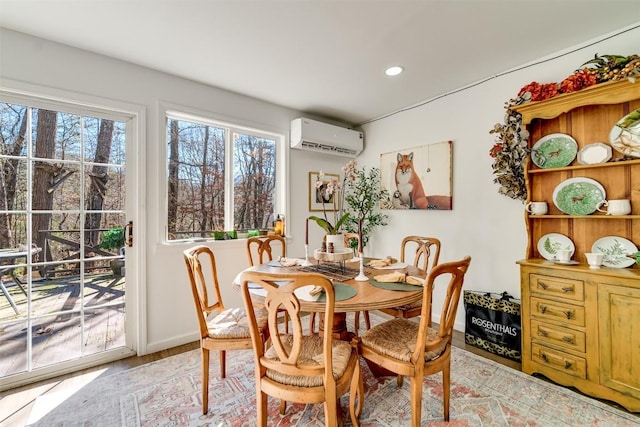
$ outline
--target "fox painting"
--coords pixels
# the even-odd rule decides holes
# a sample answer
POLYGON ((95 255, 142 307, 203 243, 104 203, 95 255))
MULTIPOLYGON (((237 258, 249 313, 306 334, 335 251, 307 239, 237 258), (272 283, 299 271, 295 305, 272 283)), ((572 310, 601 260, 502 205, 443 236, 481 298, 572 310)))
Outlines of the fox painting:
POLYGON ((397 209, 435 209, 450 210, 452 202, 451 196, 443 195, 428 195, 421 179, 414 165, 414 153, 412 152, 407 154, 397 153, 397 159, 394 177, 395 179, 396 189, 393 193, 392 206, 397 209))

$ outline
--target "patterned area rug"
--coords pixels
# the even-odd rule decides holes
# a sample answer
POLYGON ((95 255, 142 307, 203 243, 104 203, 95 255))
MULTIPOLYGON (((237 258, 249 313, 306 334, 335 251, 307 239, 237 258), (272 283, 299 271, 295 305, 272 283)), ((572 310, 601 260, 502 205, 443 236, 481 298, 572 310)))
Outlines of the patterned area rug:
MULTIPOLYGON (((102 378, 98 377, 72 395, 57 403, 45 395, 36 401, 29 424, 35 426, 255 426, 255 391, 252 353, 248 351, 228 352, 227 379, 219 379, 218 358, 212 356, 210 390, 210 412, 204 417, 201 412, 200 352, 194 350, 102 378)), ((451 417, 449 425, 443 421, 441 374, 425 378, 422 408, 423 425, 438 426, 638 426, 640 418, 569 390, 543 381, 455 347, 452 352, 451 417)), ((410 426, 410 381, 406 380, 401 388, 397 387, 395 377, 374 378, 365 362, 361 362, 365 385, 365 403, 361 421, 364 426, 410 426)), ((284 426, 324 426, 323 405, 289 404, 285 416, 279 415, 278 401, 269 398, 269 425, 284 426)), ((341 400, 346 426, 351 425, 348 413, 348 395, 341 400)))

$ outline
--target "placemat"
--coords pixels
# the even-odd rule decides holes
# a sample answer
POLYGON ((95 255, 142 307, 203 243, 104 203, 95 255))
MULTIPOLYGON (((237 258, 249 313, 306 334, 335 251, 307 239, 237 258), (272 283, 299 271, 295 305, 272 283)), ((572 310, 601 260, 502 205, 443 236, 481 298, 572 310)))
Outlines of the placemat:
MULTIPOLYGON (((340 301, 349 299, 356 295, 357 292, 356 289, 348 285, 341 283, 334 283, 335 297, 335 301, 340 301)), ((326 302, 326 296, 324 292, 322 292, 317 300, 319 302, 326 302)))
POLYGON ((422 289, 422 286, 405 283, 391 282, 379 282, 372 278, 369 279, 370 284, 376 287, 388 290, 411 291, 418 291, 422 289))

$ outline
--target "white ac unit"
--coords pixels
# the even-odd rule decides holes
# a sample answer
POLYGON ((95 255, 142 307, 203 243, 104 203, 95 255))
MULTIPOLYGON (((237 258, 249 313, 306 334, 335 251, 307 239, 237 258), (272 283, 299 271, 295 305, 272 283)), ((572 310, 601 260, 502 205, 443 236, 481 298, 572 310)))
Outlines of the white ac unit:
POLYGON ((362 132, 357 131, 334 125, 306 118, 298 118, 291 121, 290 138, 290 147, 297 149, 306 150, 349 157, 356 157, 363 149, 363 144, 364 138, 362 132))

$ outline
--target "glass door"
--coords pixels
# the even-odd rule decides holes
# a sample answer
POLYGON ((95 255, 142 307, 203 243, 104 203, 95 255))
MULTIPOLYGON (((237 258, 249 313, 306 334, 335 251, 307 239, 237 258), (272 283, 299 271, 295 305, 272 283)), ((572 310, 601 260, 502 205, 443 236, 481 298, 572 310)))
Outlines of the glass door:
POLYGON ((87 357, 125 347, 126 296, 125 229, 127 218, 125 210, 125 162, 128 116, 60 104, 23 105, 0 99, 0 294, 0 378, 29 373, 66 363, 81 363, 87 357))

